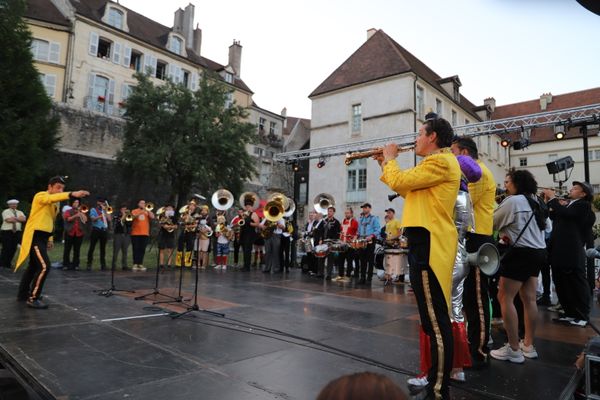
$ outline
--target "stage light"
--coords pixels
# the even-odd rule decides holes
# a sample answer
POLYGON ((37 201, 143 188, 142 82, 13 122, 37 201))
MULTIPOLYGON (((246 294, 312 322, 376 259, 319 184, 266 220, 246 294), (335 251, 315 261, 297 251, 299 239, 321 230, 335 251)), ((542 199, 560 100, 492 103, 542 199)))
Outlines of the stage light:
POLYGON ((510 146, 511 142, 511 140, 506 138, 504 139, 502 139, 500 143, 502 147, 506 148, 510 146))
POLYGON ((564 125, 555 125, 554 128, 554 135, 557 140, 561 140, 565 138, 566 134, 566 130, 564 125))
POLYGON ((556 174, 574 167, 574 161, 571 156, 567 156, 550 162, 546 164, 547 169, 549 174, 556 174))
POLYGON ((294 172, 298 172, 300 168, 300 166, 298 162, 299 161, 294 161, 292 165, 292 168, 294 172))
POLYGON ((326 162, 324 157, 320 157, 318 162, 317 164, 317 168, 323 168, 325 166, 326 162))
POLYGON ((514 143, 513 145, 513 149, 516 150, 522 150, 526 148, 530 145, 530 143, 529 139, 525 139, 523 138, 514 143))

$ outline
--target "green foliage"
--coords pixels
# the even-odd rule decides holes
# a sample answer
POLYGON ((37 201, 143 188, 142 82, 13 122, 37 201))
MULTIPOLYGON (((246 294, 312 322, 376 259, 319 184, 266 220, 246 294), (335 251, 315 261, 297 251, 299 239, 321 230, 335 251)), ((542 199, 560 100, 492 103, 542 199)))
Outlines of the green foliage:
POLYGON ((181 85, 168 81, 160 85, 154 85, 147 75, 137 74, 138 84, 127 99, 125 117, 127 122, 123 147, 118 156, 119 163, 127 170, 143 179, 151 176, 157 184, 164 184, 170 201, 184 202, 192 191, 207 194, 220 187, 227 188, 235 193, 240 191, 244 182, 255 173, 254 164, 246 149, 246 144, 256 141, 254 125, 244 121, 247 115, 244 109, 236 105, 225 107, 228 89, 214 78, 205 76, 196 92, 192 92, 181 85))
POLYGON ((2 196, 11 197, 29 198, 32 193, 40 189, 38 185, 47 179, 46 172, 49 161, 53 156, 58 139, 57 129, 59 121, 51 115, 51 102, 39 78, 39 74, 35 68, 30 50, 31 35, 22 18, 25 10, 25 0, 0 0, 0 86, 0 171, 0 185, 2 196))
POLYGON ((600 212, 600 194, 596 194, 593 199, 592 202, 592 204, 596 212, 600 212))

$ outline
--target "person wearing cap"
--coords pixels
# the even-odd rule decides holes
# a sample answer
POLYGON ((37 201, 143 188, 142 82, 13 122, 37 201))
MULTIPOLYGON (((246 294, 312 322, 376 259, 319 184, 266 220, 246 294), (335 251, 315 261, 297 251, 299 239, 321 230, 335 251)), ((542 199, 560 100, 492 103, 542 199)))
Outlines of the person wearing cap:
POLYGON ((458 161, 450 149, 453 137, 453 130, 449 122, 435 116, 427 116, 417 135, 414 148, 416 155, 424 158, 415 168, 401 169, 396 160, 399 150, 397 144, 389 144, 384 147, 382 154, 375 157, 382 167, 382 175, 380 180, 405 199, 402 221, 409 248, 409 263, 410 279, 417 303, 422 328, 429 338, 432 364, 428 371, 428 383, 423 389, 423 393, 436 399, 448 399, 450 375, 453 357, 453 338, 452 327, 449 315, 453 270, 457 249, 458 235, 454 220, 454 209, 460 185, 461 173, 458 161))
POLYGON ((133 255, 133 271, 147 271, 143 264, 146 248, 150 235, 150 222, 156 217, 151 211, 147 210, 145 200, 141 199, 138 202, 138 208, 131 211, 132 216, 133 218, 130 235, 133 255))
POLYGON ((92 208, 89 213, 89 217, 92 227, 90 235, 90 240, 87 258, 87 271, 91 271, 94 252, 97 243, 100 242, 100 260, 101 270, 106 270, 106 259, 105 255, 106 251, 106 245, 108 237, 108 223, 112 220, 112 216, 106 212, 106 199, 101 197, 97 197, 96 207, 92 208))
POLYGON ((36 193, 32 201, 31 213, 23 234, 20 252, 14 270, 18 270, 28 256, 30 260, 28 267, 22 275, 18 291, 17 300, 26 301, 29 308, 42 309, 48 308, 47 304, 43 303, 40 299, 45 281, 50 269, 50 260, 47 253, 47 249, 53 249, 52 233, 54 229, 54 222, 59 210, 59 202, 89 196, 89 191, 81 190, 70 192, 64 192, 65 182, 63 177, 57 176, 50 179, 47 186, 47 190, 36 193))
POLYGON ((25 214, 21 211, 17 209, 19 201, 15 199, 7 200, 8 209, 3 210, 2 215, 1 236, 2 250, 0 254, 0 267, 10 268, 19 243, 21 239, 23 224, 26 220, 25 214))
POLYGON ((559 200, 552 189, 545 189, 543 193, 546 199, 550 218, 553 222, 553 228, 549 241, 549 258, 558 299, 564 311, 563 315, 554 321, 573 326, 586 326, 589 319, 591 293, 587 279, 585 247, 588 242, 596 218, 590 205, 593 198, 593 189, 588 182, 574 181, 568 196, 568 200, 559 200))
POLYGON ((395 211, 392 207, 385 210, 386 215, 389 219, 385 226, 386 240, 389 241, 395 241, 399 239, 401 235, 401 227, 402 229, 401 221, 395 217, 395 211))
POLYGON ((380 233, 381 227, 378 218, 371 214, 371 203, 365 203, 361 205, 362 213, 359 219, 359 224, 358 235, 360 239, 367 240, 367 245, 363 248, 359 250, 360 270, 360 278, 358 283, 361 284, 371 283, 375 261, 374 257, 375 247, 375 240, 380 233))

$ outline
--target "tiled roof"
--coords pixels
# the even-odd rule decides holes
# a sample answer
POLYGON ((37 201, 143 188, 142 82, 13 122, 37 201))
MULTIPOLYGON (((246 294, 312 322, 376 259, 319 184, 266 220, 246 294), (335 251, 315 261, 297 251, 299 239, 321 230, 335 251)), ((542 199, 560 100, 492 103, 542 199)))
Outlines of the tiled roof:
MULTIPOLYGON (((600 87, 558 95, 552 95, 552 101, 547 106, 545 111, 541 109, 539 98, 532 100, 500 106, 497 106, 491 115, 491 119, 494 120, 539 113, 547 111, 553 111, 595 104, 600 103, 600 87)), ((550 141, 555 140, 553 128, 535 128, 531 133, 530 140, 532 143, 550 141)), ((569 129, 566 138, 582 137, 578 127, 569 129)), ((511 134, 511 138, 516 138, 517 134, 511 134)))
MULTIPOLYGON (((119 4, 119 6, 127 9, 127 23, 129 30, 127 34, 149 44, 166 50, 166 46, 168 41, 168 36, 172 29, 157 22, 119 4)), ((102 19, 106 5, 113 2, 105 0, 74 0, 70 2, 75 8, 77 13, 104 25, 102 19)), ((187 55, 187 59, 192 62, 215 72, 223 70, 225 66, 197 54, 189 48, 186 48, 187 55)), ((235 78, 233 84, 240 89, 248 92, 253 93, 243 80, 235 78)), ((45 1, 49 2, 49 0, 37 0, 40 1, 45 1)))
POLYGON ((298 122, 303 125, 308 130, 310 130, 310 119, 291 117, 288 116, 285 128, 283 130, 283 135, 285 136, 290 135, 292 131, 298 122))
POLYGON ((27 0, 26 6, 25 17, 31 19, 61 25, 66 27, 70 26, 69 20, 63 16, 61 12, 48 0, 27 0))
MULTIPOLYGON (((336 90, 384 78, 409 72, 414 73, 442 93, 447 94, 439 82, 445 82, 441 77, 416 57, 397 43, 382 30, 379 30, 374 34, 308 96, 313 97, 336 90)), ((473 111, 474 105, 462 95, 459 102, 447 96, 475 119, 480 120, 479 116, 473 111)))

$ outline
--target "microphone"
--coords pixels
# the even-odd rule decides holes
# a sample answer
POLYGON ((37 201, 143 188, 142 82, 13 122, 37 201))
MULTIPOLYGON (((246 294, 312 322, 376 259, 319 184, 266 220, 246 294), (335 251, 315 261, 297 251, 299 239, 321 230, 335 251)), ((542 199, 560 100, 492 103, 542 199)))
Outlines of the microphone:
POLYGON ((400 196, 399 194, 395 193, 393 194, 389 194, 388 197, 389 202, 391 202, 395 199, 400 196))

